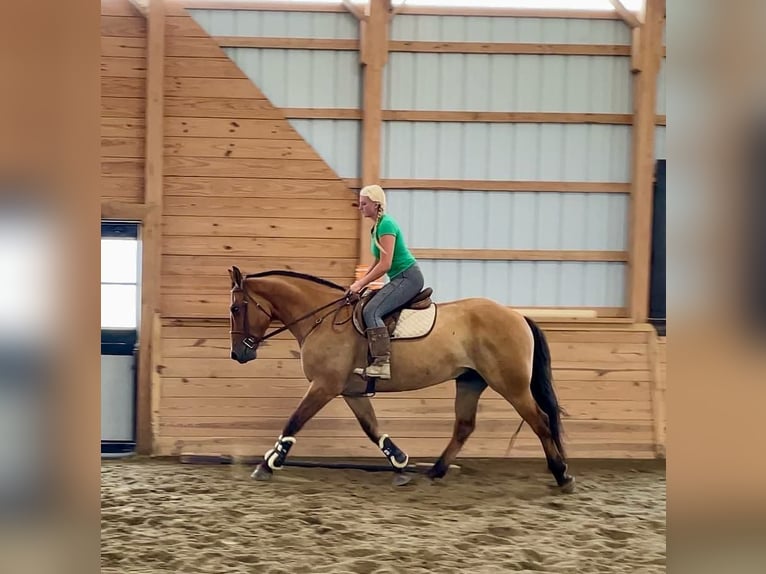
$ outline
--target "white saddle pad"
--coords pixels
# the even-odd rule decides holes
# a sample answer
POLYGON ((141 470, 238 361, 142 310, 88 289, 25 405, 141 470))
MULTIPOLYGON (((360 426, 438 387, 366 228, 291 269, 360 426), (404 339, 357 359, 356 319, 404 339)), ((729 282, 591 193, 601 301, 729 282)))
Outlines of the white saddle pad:
POLYGON ((428 308, 420 310, 406 309, 402 310, 400 314, 391 339, 404 339, 421 337, 429 334, 435 322, 436 312, 436 304, 432 303, 428 308))

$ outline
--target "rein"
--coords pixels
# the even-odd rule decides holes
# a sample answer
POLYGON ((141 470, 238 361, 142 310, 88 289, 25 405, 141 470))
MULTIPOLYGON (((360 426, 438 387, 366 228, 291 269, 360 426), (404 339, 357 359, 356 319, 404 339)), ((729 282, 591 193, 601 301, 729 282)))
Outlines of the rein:
MULTIPOLYGON (((258 346, 261 342, 269 339, 274 336, 287 330, 292 326, 310 317, 323 310, 342 302, 343 304, 335 310, 336 314, 344 307, 352 304, 352 295, 348 292, 342 297, 334 300, 327 304, 313 310, 306 314, 259 338, 252 336, 249 332, 249 324, 247 314, 247 306, 249 302, 247 293, 243 288, 243 327, 244 331, 230 330, 230 334, 240 334, 244 335, 243 344, 248 348, 253 349, 258 346)), ((314 321, 311 328, 304 338, 305 339, 314 329, 320 325, 325 318, 334 311, 332 309, 314 321)), ((270 322, 273 320, 273 316, 259 304, 257 300, 253 299, 256 307, 268 317, 270 322)), ((342 325, 349 321, 351 317, 340 323, 332 323, 335 325, 342 325)))

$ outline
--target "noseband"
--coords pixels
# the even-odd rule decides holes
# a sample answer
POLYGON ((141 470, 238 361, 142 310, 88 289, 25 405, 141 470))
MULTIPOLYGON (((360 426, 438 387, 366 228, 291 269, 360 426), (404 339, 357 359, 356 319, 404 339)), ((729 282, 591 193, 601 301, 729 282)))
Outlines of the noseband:
MULTIPOLYGON (((237 334, 244 335, 243 344, 251 350, 256 348, 261 342, 270 338, 288 329, 292 326, 309 317, 327 308, 342 302, 344 304, 337 308, 337 312, 344 306, 353 304, 354 300, 353 294, 347 293, 344 296, 318 308, 279 328, 260 338, 255 337, 249 333, 249 324, 247 312, 249 300, 245 289, 241 288, 243 295, 242 308, 243 322, 243 331, 235 330, 230 330, 229 334, 237 334)), ((274 317, 254 298, 252 301, 258 309, 268 317, 270 324, 274 317)), ((321 323, 332 311, 330 311, 315 321, 309 333, 321 323)), ((339 324, 348 322, 349 319, 339 324)))

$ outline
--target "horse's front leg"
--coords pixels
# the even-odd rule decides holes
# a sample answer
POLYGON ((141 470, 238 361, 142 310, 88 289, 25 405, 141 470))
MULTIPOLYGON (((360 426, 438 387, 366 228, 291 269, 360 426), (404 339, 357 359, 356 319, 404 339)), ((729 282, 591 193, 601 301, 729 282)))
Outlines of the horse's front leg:
POLYGON ((409 462, 408 455, 398 447, 387 434, 380 434, 376 415, 370 399, 366 397, 343 397, 354 414, 365 433, 370 439, 384 454, 393 468, 400 476, 395 477, 394 483, 398 485, 406 484, 409 480, 404 477, 403 473, 409 462))
POLYGON ((250 476, 258 480, 269 480, 274 471, 282 468, 290 449, 296 441, 295 436, 305 424, 339 393, 339 387, 330 383, 314 380, 311 384, 307 392, 285 426, 274 447, 265 453, 263 460, 250 476))

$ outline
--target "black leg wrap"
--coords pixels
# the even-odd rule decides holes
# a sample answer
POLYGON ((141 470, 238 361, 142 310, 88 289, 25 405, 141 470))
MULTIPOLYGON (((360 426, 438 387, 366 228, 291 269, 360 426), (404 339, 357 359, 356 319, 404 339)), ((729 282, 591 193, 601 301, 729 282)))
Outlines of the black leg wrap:
POLYGON ((291 447, 297 440, 293 437, 282 437, 281 434, 276 443, 274 448, 270 449, 264 456, 264 462, 271 470, 278 470, 282 468, 291 447))
POLYGON ((382 452, 388 459, 391 465, 396 469, 402 469, 406 467, 409 461, 407 454, 398 448, 389 437, 388 435, 382 435, 378 441, 378 445, 382 452))

